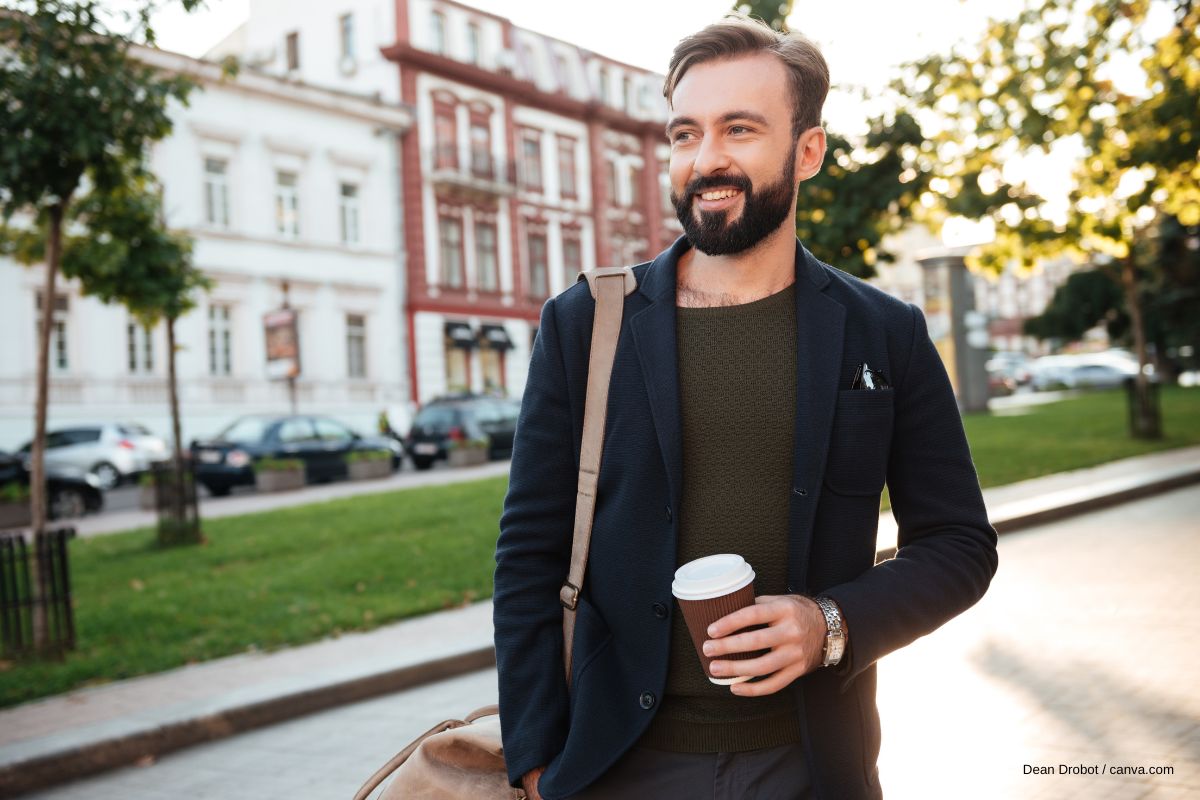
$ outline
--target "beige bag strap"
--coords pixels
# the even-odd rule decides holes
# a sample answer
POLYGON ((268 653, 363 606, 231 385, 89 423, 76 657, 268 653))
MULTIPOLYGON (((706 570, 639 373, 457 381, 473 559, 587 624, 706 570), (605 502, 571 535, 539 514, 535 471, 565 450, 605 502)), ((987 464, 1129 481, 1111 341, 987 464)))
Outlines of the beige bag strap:
POLYGON ((630 267, 596 269, 583 272, 579 279, 586 279, 596 304, 591 343, 571 558, 567 580, 560 589, 560 602, 563 606, 564 663, 567 685, 571 682, 574 626, 579 595, 582 588, 588 559, 603 445, 610 380, 623 317, 624 297, 636 289, 636 279, 630 267))

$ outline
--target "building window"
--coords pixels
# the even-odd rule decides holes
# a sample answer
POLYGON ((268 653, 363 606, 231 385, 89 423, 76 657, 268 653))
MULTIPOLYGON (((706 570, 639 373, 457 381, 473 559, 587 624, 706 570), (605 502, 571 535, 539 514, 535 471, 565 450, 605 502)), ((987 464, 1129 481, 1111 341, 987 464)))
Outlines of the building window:
POLYGON ((288 71, 295 71, 299 69, 300 65, 299 42, 299 32, 291 32, 286 35, 286 62, 288 71))
MULTIPOLYGON (((69 301, 66 295, 56 294, 51 324, 49 362, 51 370, 57 372, 66 372, 69 368, 67 328, 69 315, 69 301)), ((36 316, 35 342, 40 341, 42 318, 42 295, 39 291, 35 296, 36 310, 36 316)))
POLYGON ((634 100, 632 80, 628 77, 624 77, 622 81, 622 99, 623 109, 628 113, 633 113, 634 109, 634 100))
POLYGON ((644 174, 641 168, 636 167, 632 169, 630 188, 630 204, 635 208, 641 208, 643 194, 642 189, 642 183, 644 179, 644 174))
POLYGON ((208 307, 208 332, 209 374, 218 377, 228 376, 232 374, 231 343, 232 336, 231 323, 231 306, 214 304, 208 307))
POLYGON ((578 280, 579 273, 583 270, 582 259, 582 250, 581 241, 577 236, 577 232, 572 232, 564 235, 563 244, 563 253, 564 287, 569 287, 578 280))
POLYGON ((609 80, 608 70, 604 67, 600 67, 598 75, 599 103, 606 106, 609 102, 608 79, 609 80))
POLYGON ((481 62, 481 32, 479 26, 474 23, 467 24, 467 56, 469 63, 477 65, 481 62))
POLYGON ((497 232, 494 224, 487 223, 475 225, 475 246, 478 289, 483 292, 499 292, 497 245, 497 232))
POLYGON ((229 225, 229 208, 227 175, 228 165, 226 160, 214 158, 205 158, 204 167, 205 215, 206 223, 226 229, 229 225))
POLYGON ((439 234, 441 277, 442 285, 453 288, 457 288, 463 286, 462 224, 460 220, 452 217, 439 217, 439 234))
POLYGON ((558 166, 560 186, 560 193, 563 198, 573 199, 577 197, 576 168, 576 153, 574 140, 569 138, 561 137, 558 140, 558 166))
POLYGON ((287 171, 276 171, 276 212, 277 232, 289 238, 297 238, 299 234, 299 214, 298 177, 296 173, 287 171))
POLYGON ((525 189, 541 192, 542 187, 541 137, 536 131, 525 131, 522 135, 522 184, 525 189))
POLYGON ((474 121, 470 127, 471 165, 472 171, 477 176, 487 178, 493 177, 493 172, 491 152, 490 129, 486 121, 474 121))
POLYGON ((363 378, 367 377, 366 362, 366 325, 364 315, 348 314, 346 318, 347 374, 351 378, 363 378))
POLYGON ((127 361, 130 374, 152 374, 154 369, 153 346, 151 331, 141 324, 130 319, 127 323, 127 361))
POLYGON ((442 55, 446 54, 446 23, 444 15, 440 12, 435 11, 431 15, 431 47, 433 52, 442 55))
POLYGON ((562 53, 554 53, 554 60, 556 75, 558 82, 559 91, 565 93, 569 93, 571 85, 571 80, 570 71, 567 58, 562 53))
POLYGON ((456 169, 458 164, 456 123, 453 108, 439 108, 435 113, 435 129, 434 133, 435 147, 435 168, 444 169, 456 169))
POLYGON ((339 36, 341 55, 342 60, 351 60, 355 59, 353 15, 349 13, 339 16, 339 36))
POLYGON ((674 206, 671 200, 671 188, 668 168, 666 164, 661 164, 659 168, 659 175, 658 175, 662 207, 663 211, 669 213, 674 213, 674 206))
POLYGON ((528 238, 530 286, 530 292, 533 297, 540 299, 549 296, 547 261, 547 242, 545 234, 530 234, 528 238))
POLYGON ((350 245, 356 244, 360 241, 359 228, 360 205, 359 200, 359 188, 357 184, 342 182, 340 186, 339 207, 340 234, 342 243, 350 245))
POLYGON ((483 383, 483 389, 484 393, 503 394, 505 389, 504 384, 504 371, 503 366, 504 350, 485 348, 479 351, 480 360, 483 383))
POLYGON ((618 198, 618 177, 617 166, 614 161, 610 160, 606 162, 606 180, 608 195, 608 206, 615 207, 619 205, 618 198))

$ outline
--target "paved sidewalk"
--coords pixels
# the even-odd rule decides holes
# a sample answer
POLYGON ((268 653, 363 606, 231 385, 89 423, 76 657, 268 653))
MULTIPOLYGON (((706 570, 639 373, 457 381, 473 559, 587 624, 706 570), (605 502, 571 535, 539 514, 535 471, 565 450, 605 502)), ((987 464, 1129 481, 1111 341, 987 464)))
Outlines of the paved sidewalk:
MULTIPOLYGON (((442 677, 461 674, 493 663, 490 602, 400 622, 365 634, 355 634, 268 654, 247 654, 49 698, 0 712, 0 796, 134 761, 145 755, 163 753, 342 704, 405 689, 442 677)), ((998 530, 1011 530, 1067 512, 1078 513, 1087 505, 1101 506, 1118 497, 1126 499, 1200 481, 1200 446, 1047 477, 984 491, 991 517, 998 530)), ((880 549, 894 545, 894 525, 889 514, 881 518, 880 549)))
MULTIPOLYGON (((1164 800, 1200 796, 1200 696, 1192 689, 1193 666, 1200 657, 1200 587, 1190 569, 1200 558, 1200 541, 1193 522, 1200 514, 1200 485, 1002 537, 999 546, 1001 568, 984 600, 949 625, 880 661, 878 702, 882 718, 881 781, 887 800, 1164 800), (1096 767, 1098 774, 1059 774, 1059 765, 1096 767), (1052 768, 1053 774, 1025 773, 1026 765, 1052 768), (1158 767, 1169 767, 1173 774, 1149 775, 1158 767), (1119 766, 1148 774, 1116 774, 1119 766)), ((496 700, 496 672, 491 668, 324 712, 199 746, 36 794, 29 800, 166 800, 179 797, 220 800, 259 800, 263 798, 348 799, 361 782, 403 745, 436 722, 496 700)))

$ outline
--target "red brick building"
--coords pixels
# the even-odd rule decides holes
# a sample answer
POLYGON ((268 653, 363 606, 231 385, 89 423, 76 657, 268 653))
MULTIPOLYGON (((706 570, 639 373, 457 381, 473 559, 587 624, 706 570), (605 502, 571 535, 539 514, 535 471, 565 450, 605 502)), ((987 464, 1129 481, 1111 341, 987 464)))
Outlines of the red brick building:
POLYGON ((395 44, 381 51, 398 69, 401 101, 415 109, 418 123, 400 140, 410 382, 413 401, 422 402, 448 391, 501 391, 518 397, 523 388, 529 351, 544 300, 569 287, 583 268, 635 263, 656 254, 681 232, 668 200, 662 76, 597 55, 572 44, 517 27, 508 20, 450 0, 396 0, 395 44))

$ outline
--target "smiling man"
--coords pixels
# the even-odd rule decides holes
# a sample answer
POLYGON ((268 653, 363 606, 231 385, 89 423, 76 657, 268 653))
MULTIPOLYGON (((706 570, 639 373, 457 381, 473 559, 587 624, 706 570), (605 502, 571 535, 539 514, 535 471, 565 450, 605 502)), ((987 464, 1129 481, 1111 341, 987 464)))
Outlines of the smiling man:
POLYGON ((798 186, 821 168, 827 147, 819 116, 830 83, 825 61, 811 41, 733 16, 679 42, 666 81, 672 201, 686 234, 651 262, 632 267, 639 288, 627 297, 613 371, 588 570, 578 601, 570 689, 563 676, 560 594, 569 559, 594 300, 583 283, 546 302, 530 365, 496 552, 494 620, 505 758, 511 782, 535 798, 880 798, 876 662, 970 607, 984 594, 997 567, 994 531, 989 524, 952 389, 918 310, 816 260, 794 236, 798 186), (753 566, 756 603, 713 623, 704 646, 715 676, 751 679, 721 686, 706 677, 671 591, 672 574, 681 564, 716 553, 738 553, 753 566), (886 481, 899 530, 896 557, 874 564, 879 500, 886 481))

